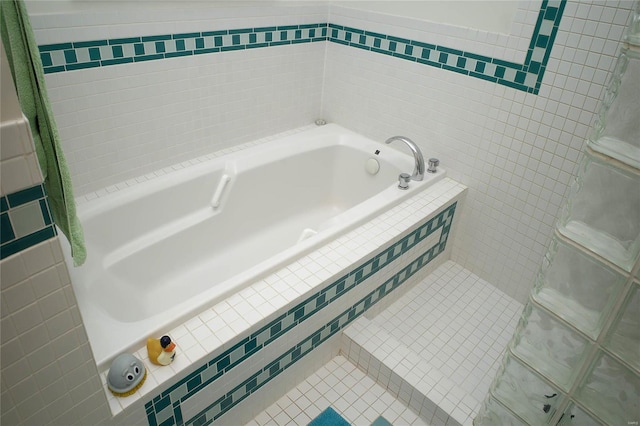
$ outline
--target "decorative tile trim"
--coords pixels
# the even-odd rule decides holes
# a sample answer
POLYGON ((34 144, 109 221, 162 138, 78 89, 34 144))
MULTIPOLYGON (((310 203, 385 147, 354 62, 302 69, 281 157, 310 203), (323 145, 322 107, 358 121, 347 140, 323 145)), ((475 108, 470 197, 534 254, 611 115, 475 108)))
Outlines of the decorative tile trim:
POLYGON ((63 43, 39 46, 42 61, 45 73, 53 73, 121 64, 202 54, 322 41, 328 41, 373 52, 387 55, 485 80, 534 94, 538 94, 567 0, 543 0, 524 63, 520 64, 447 47, 329 23, 252 28, 173 34, 63 43))
POLYGON ((40 54, 45 74, 122 64, 212 53, 323 41, 327 41, 327 23, 279 26, 211 31, 136 37, 63 43, 39 46, 40 54))
POLYGON ((212 359, 145 404, 146 415, 150 426, 185 425, 201 426, 211 423, 343 328, 400 285, 445 250, 457 203, 454 202, 439 214, 386 249, 292 308, 212 359), (396 274, 343 312, 282 353, 277 359, 269 363, 190 419, 183 419, 181 404, 218 379, 222 385, 225 374, 278 338, 344 295, 434 233, 440 229, 440 235, 437 242, 396 274))
POLYGON ((49 209, 45 187, 41 184, 0 197, 0 259, 3 259, 53 237, 57 235, 49 209))
POLYGON ((543 0, 524 64, 515 63, 433 44, 333 24, 329 24, 329 41, 434 67, 489 81, 534 94, 538 93, 565 6, 567 0, 543 0))

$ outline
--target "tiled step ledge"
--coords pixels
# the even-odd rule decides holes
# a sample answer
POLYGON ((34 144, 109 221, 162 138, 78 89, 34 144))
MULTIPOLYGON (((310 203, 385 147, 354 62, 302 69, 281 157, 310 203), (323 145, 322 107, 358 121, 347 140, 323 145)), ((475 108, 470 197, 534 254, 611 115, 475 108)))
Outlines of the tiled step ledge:
POLYGON ((406 346, 402 344, 373 322, 362 316, 346 329, 343 334, 341 349, 346 357, 364 371, 392 394, 405 403, 424 420, 429 423, 451 426, 471 425, 480 403, 406 346))

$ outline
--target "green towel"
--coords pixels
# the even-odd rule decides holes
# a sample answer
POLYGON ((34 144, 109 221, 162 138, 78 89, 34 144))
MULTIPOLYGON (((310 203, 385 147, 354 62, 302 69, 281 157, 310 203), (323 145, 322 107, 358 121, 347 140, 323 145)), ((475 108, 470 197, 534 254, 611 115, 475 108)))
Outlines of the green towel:
POLYGON ((76 213, 70 176, 60 143, 57 129, 46 90, 42 63, 25 5, 23 0, 0 0, 0 18, 1 36, 7 55, 23 113, 29 121, 41 170, 43 175, 50 208, 55 222, 69 240, 74 264, 78 266, 85 262, 86 254, 82 229, 76 213))

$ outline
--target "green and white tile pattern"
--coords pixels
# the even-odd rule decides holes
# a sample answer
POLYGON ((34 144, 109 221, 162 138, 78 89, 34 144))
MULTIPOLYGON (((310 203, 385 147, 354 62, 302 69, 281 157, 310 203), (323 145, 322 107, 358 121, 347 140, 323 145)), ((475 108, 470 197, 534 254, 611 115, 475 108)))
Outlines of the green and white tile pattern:
POLYGON ((313 24, 278 26, 210 31, 135 37, 101 40, 60 43, 40 46, 41 58, 45 73, 54 73, 122 64, 179 57, 276 46, 322 41, 326 41, 327 23, 313 24))
POLYGON ((399 286, 445 250, 457 203, 456 202, 384 250, 376 254, 368 260, 249 335, 242 337, 240 341, 181 379, 145 404, 149 426, 168 425, 203 425, 210 424, 339 331, 399 286), (262 349, 312 316, 320 312, 336 300, 349 293, 368 278, 376 274, 423 241, 437 232, 440 236, 433 245, 358 301, 284 351, 279 357, 258 369, 241 383, 230 389, 223 395, 190 419, 183 418, 181 404, 214 382, 224 387, 226 374, 251 356, 258 355, 262 349))
POLYGON ((44 186, 40 184, 0 197, 0 226, 1 236, 0 259, 3 259, 55 236, 56 232, 49 210, 44 186))
POLYGON ((538 94, 543 76, 558 29, 566 1, 543 1, 525 60, 523 64, 503 60, 434 44, 337 25, 329 24, 329 41, 374 52, 478 78, 528 92, 538 94))
POLYGON ((60 43, 40 46, 41 58, 45 73, 54 73, 122 64, 179 57, 321 41, 328 41, 430 66, 481 79, 534 94, 538 93, 567 0, 544 0, 540 9, 524 63, 517 63, 418 40, 414 40, 328 23, 323 23, 222 30, 101 40, 60 43))

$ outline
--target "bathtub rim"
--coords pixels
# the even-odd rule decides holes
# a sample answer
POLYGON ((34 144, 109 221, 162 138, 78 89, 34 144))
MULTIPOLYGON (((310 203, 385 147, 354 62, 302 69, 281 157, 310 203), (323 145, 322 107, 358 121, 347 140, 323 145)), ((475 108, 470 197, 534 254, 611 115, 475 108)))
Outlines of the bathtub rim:
MULTIPOLYGON (((113 397, 106 385, 106 370, 99 370, 105 393, 111 402, 110 406, 113 416, 118 416, 134 403, 147 401, 152 396, 171 386, 175 381, 194 371, 198 366, 235 345, 247 333, 258 329, 265 324, 281 315, 306 298, 321 286, 344 275, 344 267, 326 276, 319 283, 291 299, 287 300, 275 307, 245 328, 206 352, 196 360, 177 366, 173 364, 166 368, 172 368, 170 375, 162 374, 161 379, 150 387, 144 386, 132 396, 126 399, 113 397)), ((394 244, 410 231, 455 203, 459 205, 458 210, 463 207, 468 191, 466 186, 450 178, 446 177, 433 185, 434 192, 424 191, 421 198, 428 205, 426 213, 423 208, 405 217, 394 225, 390 225, 386 232, 377 238, 385 238, 384 243, 374 247, 368 246, 368 252, 356 254, 357 258, 348 264, 356 265, 373 252, 383 247, 394 244)), ((367 230, 367 223, 343 235, 331 244, 341 245, 346 241, 361 242, 366 246, 370 240, 365 234, 367 230)), ((228 300, 223 301, 206 312, 213 316, 221 315, 228 309, 241 309, 237 307, 233 308, 233 303, 238 301, 251 308, 251 303, 236 293, 234 302, 228 300)), ((149 365, 146 356, 146 348, 142 347, 133 354, 149 365)), ((313 262, 316 254, 320 255, 321 248, 312 252, 303 259, 313 262)), ((259 281, 251 285, 258 291, 263 282, 259 281)), ((158 367, 152 365, 148 372, 153 376, 158 367)), ((391 209, 402 209, 408 200, 391 209)), ((381 220, 388 223, 390 215, 385 219, 375 218, 376 224, 381 220)), ((449 239, 454 240, 456 231, 454 226, 449 239)), ((452 243, 445 251, 451 255, 452 243)), ((460 222, 459 213, 453 221, 460 222)), ((278 278, 280 282, 285 282, 283 278, 278 278)), ((391 298, 387 303, 392 303, 391 298)))

